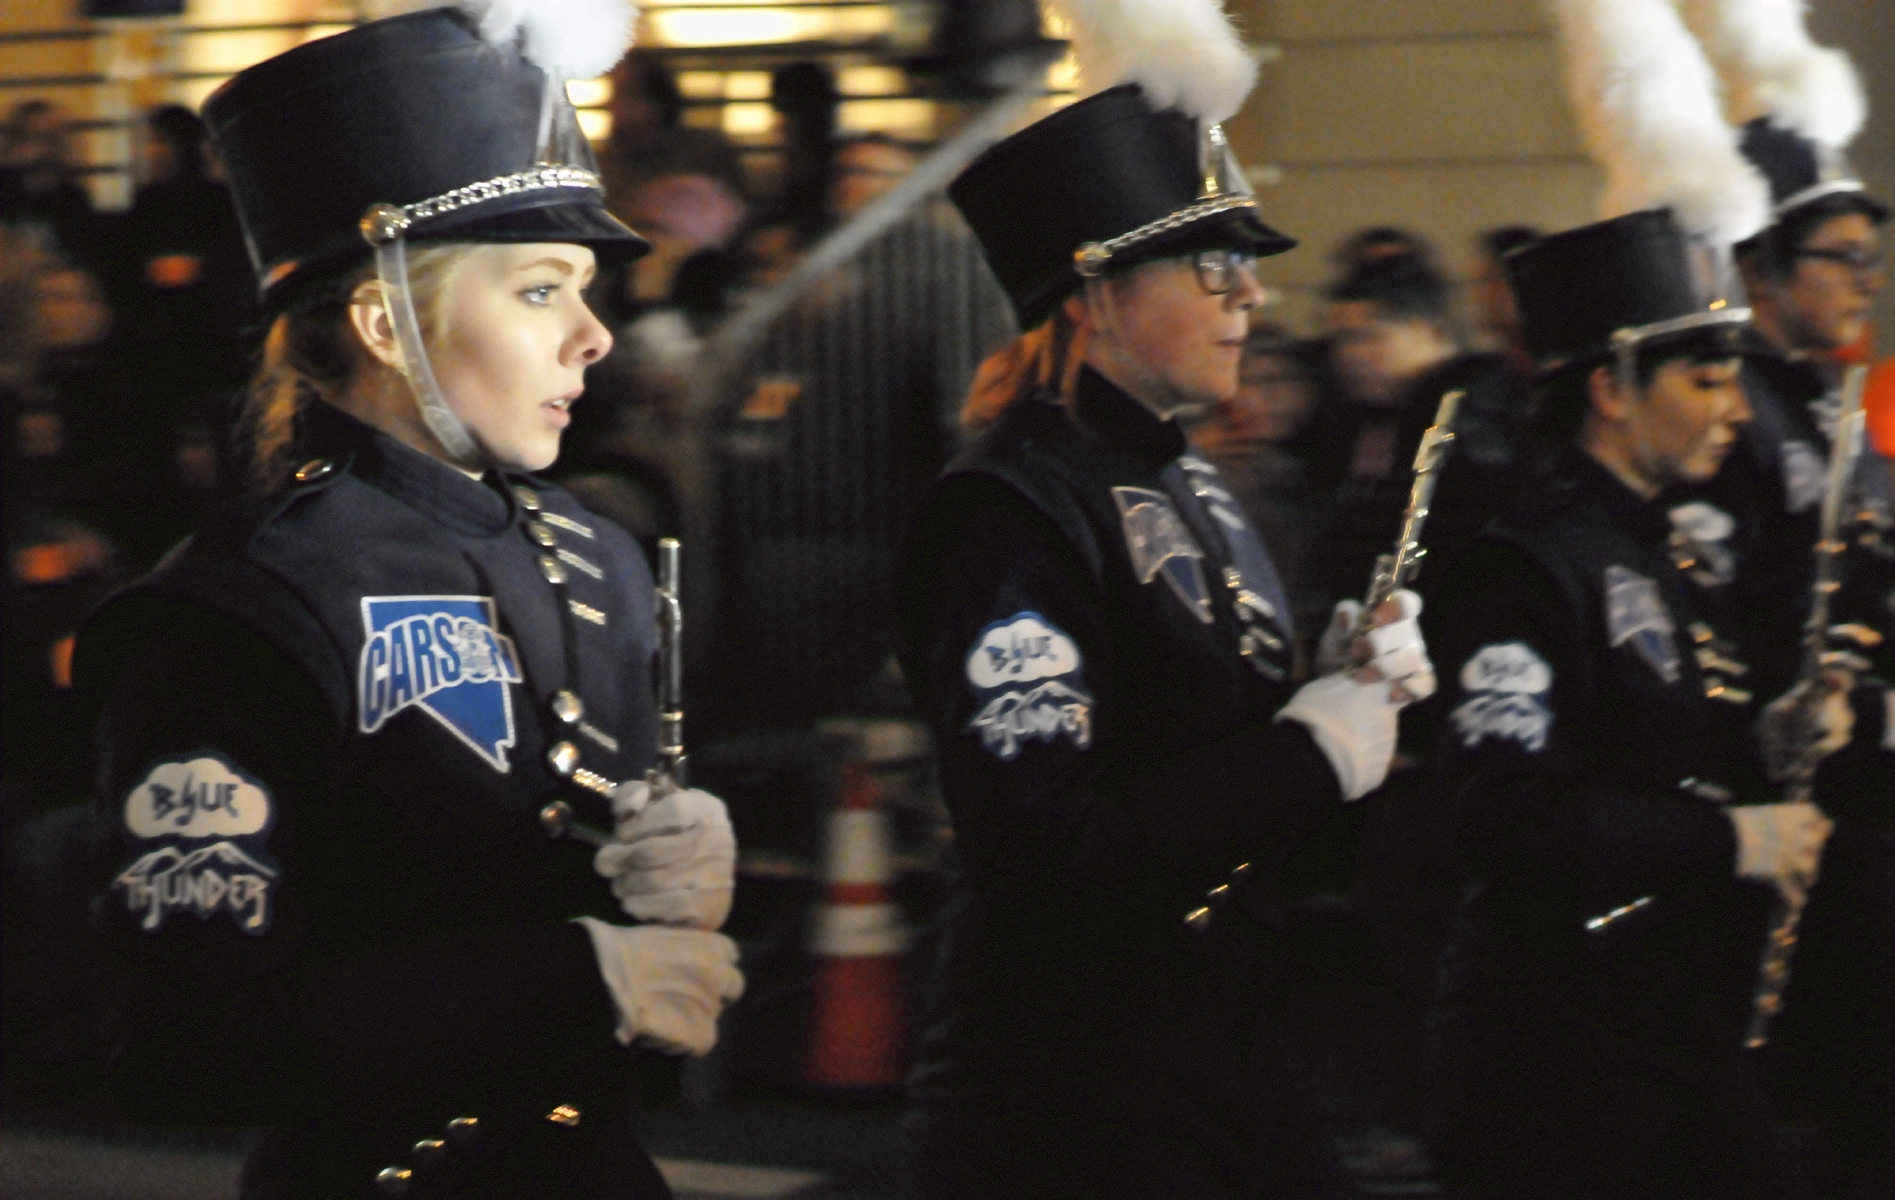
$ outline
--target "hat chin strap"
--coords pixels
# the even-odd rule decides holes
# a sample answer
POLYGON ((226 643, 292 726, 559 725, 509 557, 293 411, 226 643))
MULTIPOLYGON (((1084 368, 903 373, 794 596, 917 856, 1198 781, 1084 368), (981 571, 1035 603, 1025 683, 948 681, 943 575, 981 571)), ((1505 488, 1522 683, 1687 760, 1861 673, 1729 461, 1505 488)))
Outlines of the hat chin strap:
POLYGON ((1140 357, 1122 337, 1116 304, 1107 276, 1084 277, 1083 293, 1093 326, 1089 347, 1096 347, 1109 362, 1117 377, 1112 382, 1163 419, 1205 407, 1182 396, 1140 357))
POLYGON ((375 262, 384 304, 399 351, 399 369, 408 382, 424 424, 456 467, 470 471, 485 470, 487 457, 465 425, 446 404, 431 367, 412 298, 405 252, 405 237, 398 236, 375 247, 375 262))

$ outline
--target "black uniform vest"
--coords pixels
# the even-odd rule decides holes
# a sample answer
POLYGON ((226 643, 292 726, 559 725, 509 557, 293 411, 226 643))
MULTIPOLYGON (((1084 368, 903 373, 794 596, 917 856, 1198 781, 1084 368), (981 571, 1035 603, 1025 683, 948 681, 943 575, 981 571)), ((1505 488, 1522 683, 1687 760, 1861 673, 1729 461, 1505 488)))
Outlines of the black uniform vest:
POLYGON ((1275 713, 1290 697, 1293 660, 1291 616, 1262 541, 1209 464, 1188 454, 1174 423, 1161 425, 1130 398, 1089 372, 1081 376, 1077 422, 1060 406, 1039 400, 1017 403, 944 473, 944 482, 964 474, 986 475, 1012 487, 1060 531, 1103 590, 1122 678, 1137 681, 1136 701, 1099 707, 1110 714, 1095 731, 1096 745, 1114 762, 1167 756, 1275 713))
MULTIPOLYGON (((311 815, 331 831, 320 880, 285 873, 283 888, 303 891, 308 935, 359 939, 363 919, 397 937, 410 925, 430 936, 511 921, 618 915, 609 890, 590 868, 591 849, 570 839, 549 840, 538 815, 551 798, 565 798, 591 823, 610 826, 606 802, 560 781, 545 761, 550 744, 570 739, 588 768, 614 781, 642 776, 655 754, 656 716, 651 687, 655 633, 652 580, 642 554, 630 537, 556 488, 525 474, 478 484, 321 404, 311 415, 311 446, 326 455, 283 495, 225 510, 149 576, 109 601, 80 638, 77 682, 102 697, 131 647, 160 635, 179 603, 208 611, 254 630, 311 681, 325 701, 339 749, 337 812, 311 815), (550 701, 564 689, 583 699, 585 720, 570 728, 553 716, 550 701)), ((269 720, 270 696, 255 695, 260 720, 269 720)))

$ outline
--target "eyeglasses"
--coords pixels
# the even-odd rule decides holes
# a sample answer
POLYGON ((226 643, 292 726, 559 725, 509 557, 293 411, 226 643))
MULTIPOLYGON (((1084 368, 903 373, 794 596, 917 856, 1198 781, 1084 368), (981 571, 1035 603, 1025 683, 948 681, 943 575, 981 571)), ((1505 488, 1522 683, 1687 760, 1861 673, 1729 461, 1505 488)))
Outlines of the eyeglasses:
POLYGON ((1225 249, 1216 249, 1199 253, 1194 260, 1195 271, 1201 288, 1210 295, 1225 295, 1235 289, 1240 271, 1249 275, 1255 283, 1254 272, 1258 257, 1255 253, 1225 249))
POLYGON ((1884 269, 1885 263, 1881 252, 1860 247, 1852 247, 1845 249, 1810 248, 1798 250, 1793 257, 1818 259, 1838 263, 1856 274, 1866 276, 1878 273, 1884 269))

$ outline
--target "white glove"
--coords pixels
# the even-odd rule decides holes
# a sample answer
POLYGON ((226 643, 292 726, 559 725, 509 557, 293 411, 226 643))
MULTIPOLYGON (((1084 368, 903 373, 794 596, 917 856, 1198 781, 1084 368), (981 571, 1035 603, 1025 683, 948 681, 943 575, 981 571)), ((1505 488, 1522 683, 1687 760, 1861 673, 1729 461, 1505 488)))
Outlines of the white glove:
POLYGON ((1406 696, 1397 696, 1403 703, 1426 698, 1436 690, 1436 681, 1417 620, 1423 604, 1420 597, 1411 590, 1400 589, 1377 611, 1386 613, 1393 604, 1396 615, 1384 618, 1362 635, 1356 634, 1362 618, 1362 604, 1353 600, 1339 601, 1318 644, 1315 667, 1319 676, 1351 669, 1373 668, 1378 677, 1398 684, 1406 696))
POLYGON ((1349 674, 1338 673, 1322 677, 1301 687, 1275 716, 1277 721, 1292 720, 1305 725, 1335 771, 1344 801, 1355 801, 1382 784, 1396 749, 1400 704, 1391 698, 1392 685, 1383 680, 1363 684, 1349 674))
POLYGON ((1350 651, 1356 641, 1355 632, 1360 622, 1362 607, 1361 602, 1351 599, 1337 602, 1330 621, 1323 631, 1316 650, 1315 661, 1315 674, 1321 676, 1343 671, 1352 665, 1350 651))
POLYGON ((1757 733, 1765 767, 1771 779, 1781 781, 1789 777, 1809 739, 1813 739, 1812 749, 1819 760, 1848 746, 1854 731, 1854 712, 1848 697, 1855 678, 1847 671, 1828 670, 1815 679, 1801 682, 1765 707, 1759 719, 1757 733))
POLYGON ((1804 801, 1768 804, 1733 806, 1724 810, 1735 828, 1738 844, 1736 875, 1741 878, 1772 883, 1786 899, 1800 900, 1816 880, 1822 849, 1834 825, 1816 805, 1804 801))
POLYGON ((616 1037, 622 1044, 646 1046, 664 1052, 704 1056, 717 1041, 717 1019, 725 1007, 743 995, 744 979, 737 967, 738 953, 735 943, 721 933, 653 926, 615 926, 589 917, 577 919, 590 935, 601 973, 617 1011, 616 1037))
POLYGON ((1390 596, 1400 615, 1358 637, 1350 637, 1360 614, 1360 605, 1348 600, 1338 604, 1329 630, 1324 635, 1332 660, 1340 653, 1341 664, 1362 663, 1352 671, 1327 674, 1301 688, 1276 716, 1277 720, 1294 720, 1305 725, 1335 770, 1345 802, 1361 798, 1384 782, 1396 748, 1398 712, 1407 703, 1432 695, 1437 685, 1416 618, 1423 606, 1419 595, 1403 588, 1390 596))
POLYGON ((673 790, 650 800, 646 784, 622 785, 613 798, 615 813, 620 817, 613 838, 595 853, 594 869, 609 881, 625 913, 639 920, 712 931, 722 926, 732 906, 737 845, 724 802, 712 794, 698 789, 673 790))

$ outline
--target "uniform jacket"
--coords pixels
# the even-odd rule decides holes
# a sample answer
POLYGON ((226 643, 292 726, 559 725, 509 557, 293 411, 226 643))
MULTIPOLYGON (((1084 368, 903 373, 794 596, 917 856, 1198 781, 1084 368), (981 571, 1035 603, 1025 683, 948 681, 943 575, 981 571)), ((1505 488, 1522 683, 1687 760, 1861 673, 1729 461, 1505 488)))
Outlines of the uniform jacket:
POLYGON ((1722 804, 1776 799, 1749 747, 1755 705, 1732 682, 1742 650, 1726 637, 1727 617, 1690 594, 1670 553, 1664 501, 1644 502, 1592 460, 1573 451, 1538 496, 1478 538, 1443 581, 1424 620, 1447 700, 1442 765, 1472 883, 1445 959, 1431 1029, 1431 1087, 1443 1172, 1474 1195, 1693 1196, 1769 1195, 1768 1131, 1741 1052, 1771 896, 1765 887, 1735 879, 1735 836, 1722 804))
POLYGON ((1089 370, 1081 376, 1074 413, 1035 398, 1019 401, 951 467, 926 501, 909 541, 899 585, 908 679, 935 734, 961 874, 945 920, 926 1033, 910 1093, 920 1112, 988 1121, 994 1136, 955 1136, 936 1157, 1009 1159, 1055 1194, 1231 1195, 1249 1186, 1251 1145, 1245 1072, 1255 1031, 1272 874, 1288 850, 1337 808, 1338 788, 1327 761, 1301 726, 1271 721, 1291 692, 1288 611, 1266 550, 1212 468, 1189 453, 1179 430, 1089 370), (1243 863, 1252 867, 1205 935, 1190 933, 1181 920, 1243 863))
POLYGON ((665 1195, 629 1131, 629 1053, 613 1039, 614 1014, 577 915, 623 920, 583 843, 548 840, 536 814, 559 795, 596 824, 610 819, 550 774, 544 751, 560 735, 580 745, 586 767, 617 780, 645 770, 654 750, 652 581, 630 537, 533 477, 490 474, 478 482, 320 404, 309 416, 311 446, 324 456, 284 493, 222 513, 154 573, 107 604, 80 637, 78 682, 100 707, 98 804, 115 839, 98 911, 113 967, 109 1042, 115 1091, 142 1114, 181 1122, 272 1127, 248 1168, 246 1196, 367 1196, 381 1167, 410 1165, 410 1148, 460 1117, 477 1117, 480 1132, 424 1176, 457 1180, 455 1195, 665 1195), (563 688, 579 694, 587 712, 574 733, 557 724, 548 703, 563 688), (580 1111, 577 1124, 546 1120, 561 1104, 580 1111))
MULTIPOLYGON (((1883 635, 1881 645, 1863 650, 1874 666, 1853 694, 1860 744, 1826 762, 1817 779, 1817 800, 1837 822, 1803 921, 1784 1011, 1774 1024, 1765 1066, 1775 1103, 1784 1117, 1819 1124, 1828 1150, 1877 1175, 1870 1192, 1895 1187, 1895 1156, 1886 1133, 1895 1122, 1895 752, 1875 746, 1875 734, 1890 722, 1889 682, 1895 673, 1895 464, 1865 446, 1851 487, 1839 589, 1831 601, 1832 622, 1863 622, 1883 635)), ((1813 559, 1831 444, 1822 410, 1832 401, 1825 378, 1809 363, 1789 360, 1753 333, 1742 377, 1754 419, 1743 429, 1738 448, 1713 482, 1672 509, 1679 535, 1692 535, 1693 581, 1727 595, 1755 646, 1756 684, 1767 698, 1791 684, 1800 665, 1802 633, 1812 593, 1813 559)))

